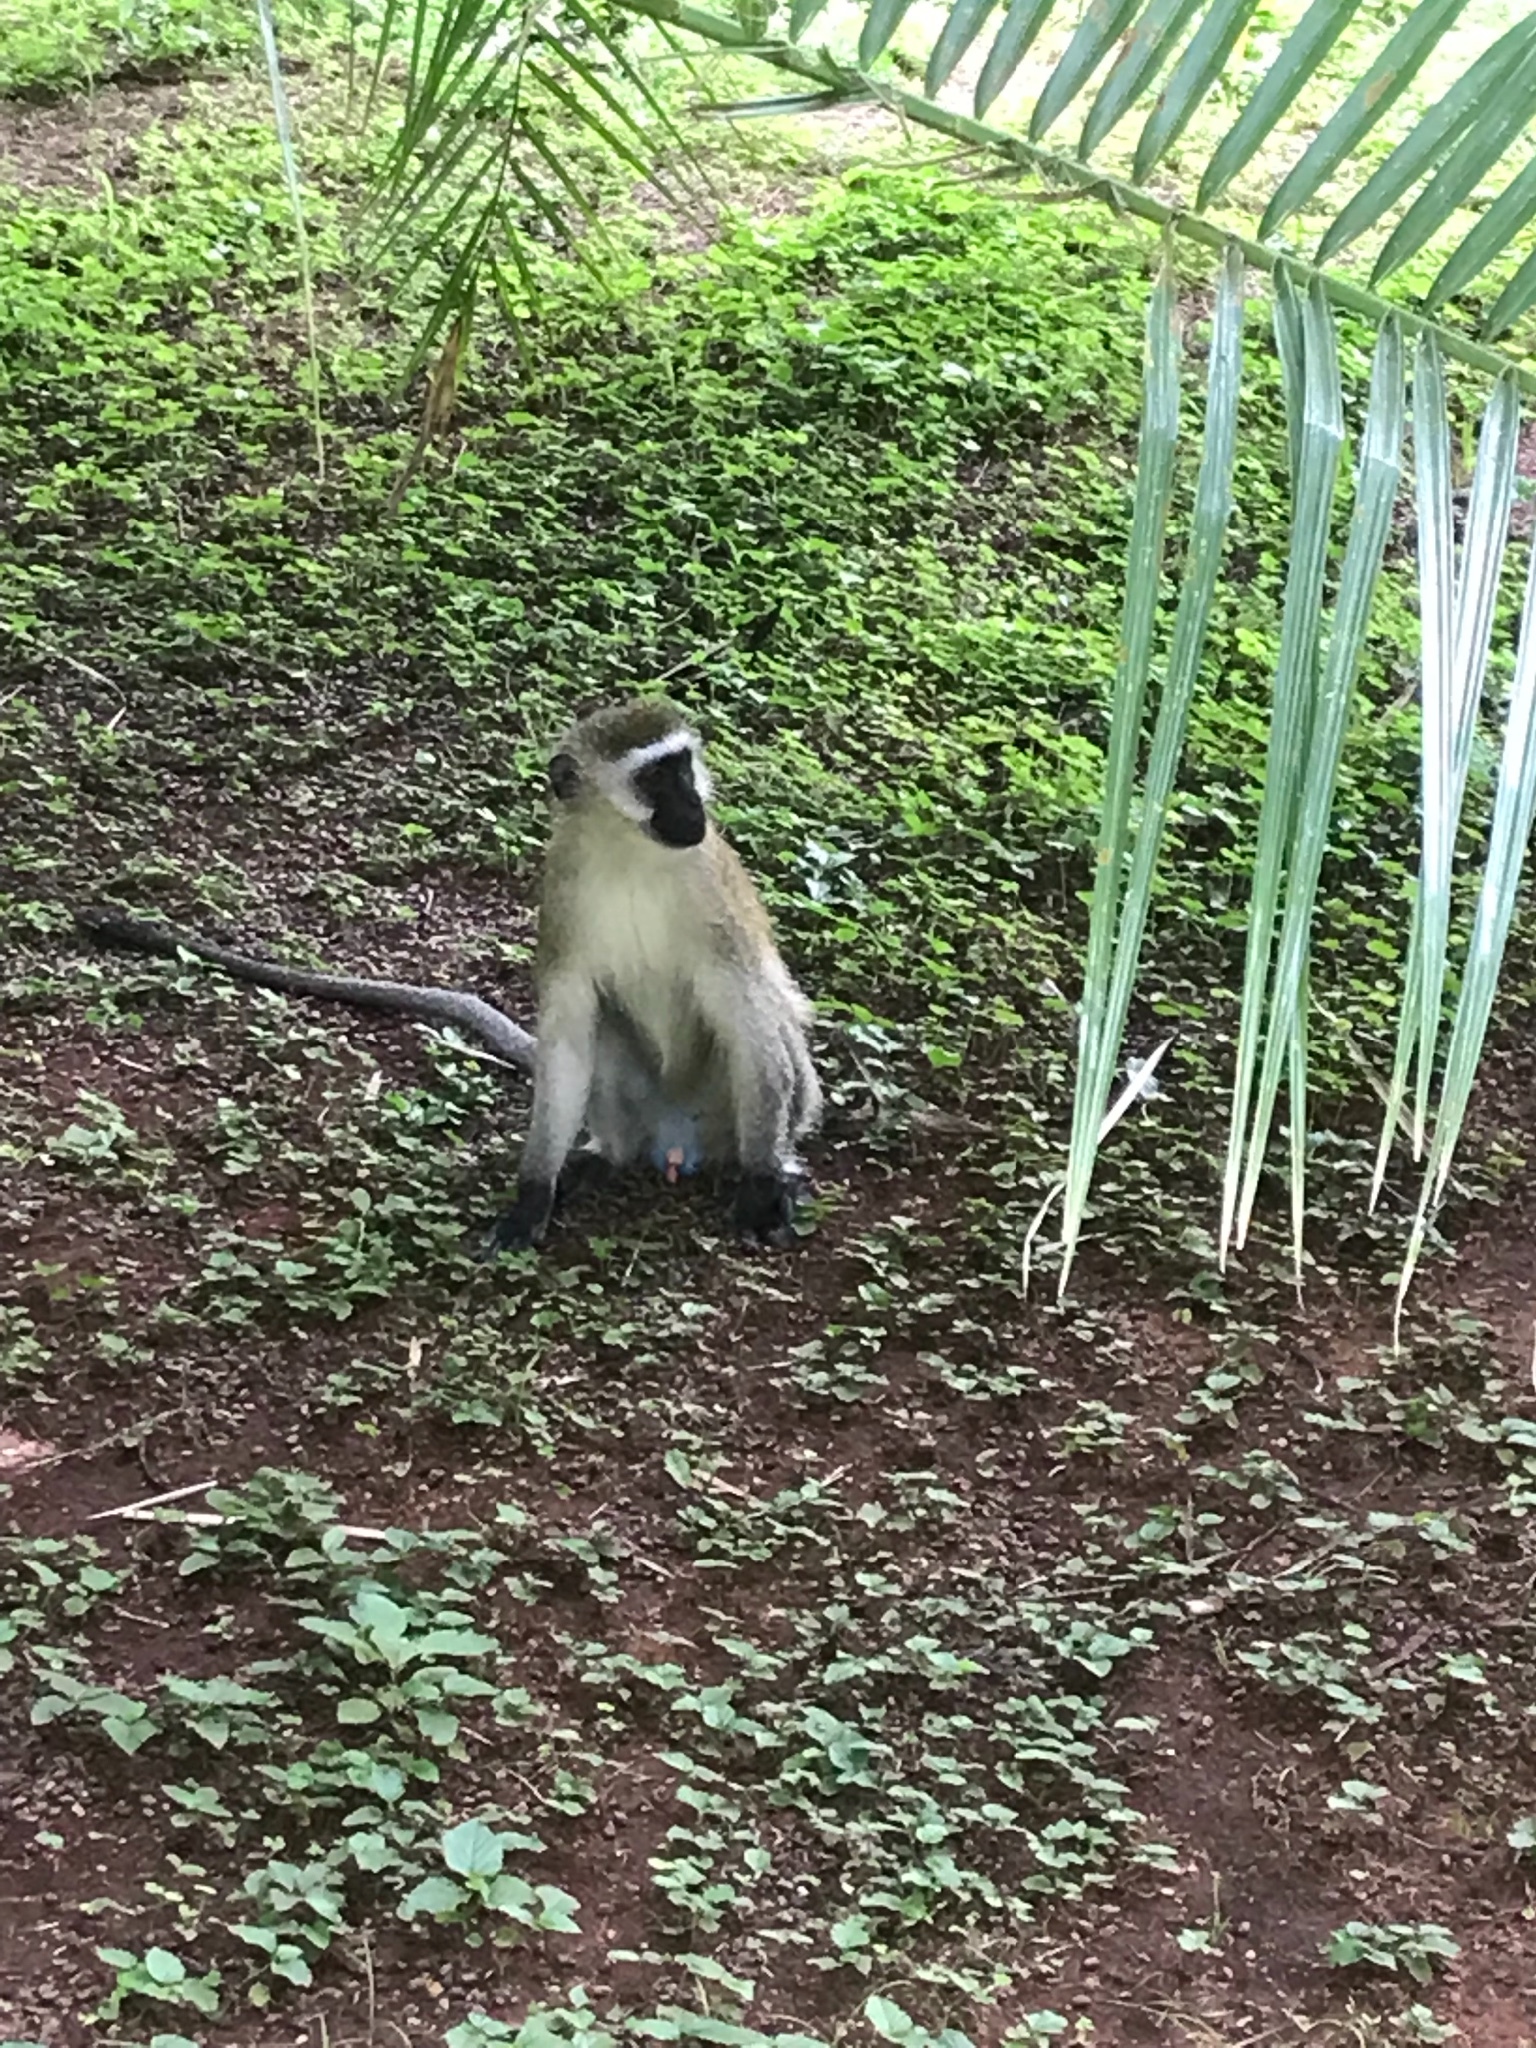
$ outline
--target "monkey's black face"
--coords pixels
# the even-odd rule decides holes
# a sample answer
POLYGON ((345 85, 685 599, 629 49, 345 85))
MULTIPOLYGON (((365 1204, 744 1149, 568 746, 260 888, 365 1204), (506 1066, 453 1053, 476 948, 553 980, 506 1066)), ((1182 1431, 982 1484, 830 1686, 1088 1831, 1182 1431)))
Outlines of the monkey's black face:
POLYGON ((682 849, 699 845, 705 836, 707 821, 704 803, 695 782, 692 750, 687 749, 665 755, 639 769, 634 776, 635 792, 649 807, 648 829, 653 837, 665 846, 682 849))

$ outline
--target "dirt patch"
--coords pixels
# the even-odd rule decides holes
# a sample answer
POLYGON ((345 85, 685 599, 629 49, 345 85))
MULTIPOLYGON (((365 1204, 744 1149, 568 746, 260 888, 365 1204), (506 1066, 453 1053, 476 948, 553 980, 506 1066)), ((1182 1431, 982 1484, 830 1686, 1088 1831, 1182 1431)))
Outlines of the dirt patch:
MULTIPOLYGON (((1500 1844, 1501 1799, 1480 1819, 1456 1786, 1529 1783, 1518 1756, 1495 1732, 1479 1763, 1475 1729, 1459 1723, 1451 1753, 1437 1715, 1356 1767, 1296 1698, 1268 1696, 1236 1656, 1250 1636, 1238 1600, 1210 1626, 1199 1593, 1169 1646, 1114 1687, 1114 1713, 1129 1730, 1119 1758, 1145 1839, 1167 1844, 1172 1861, 1110 1902, 1052 1909, 1042 1929, 1058 1965, 1045 1975, 1026 1965, 1020 1997, 1094 2015, 1096 2036, 1121 2048, 1230 2038, 1223 2028, 1272 2028, 1285 2012, 1326 2040, 1350 1989, 1321 1959, 1330 1931, 1353 1919, 1453 1924, 1462 1948, 1435 2003, 1479 2041, 1528 2041, 1529 1895, 1500 1844), (1373 1818, 1333 1812, 1328 1801, 1354 1769, 1383 1778, 1389 1801, 1373 1818), (1455 1755, 1443 1792, 1428 1791, 1435 1771, 1455 1755)), ((743 1558, 726 1576, 704 1574, 674 1518, 678 1487, 661 1470, 670 1436, 646 1426, 644 1376, 625 1395, 642 1406, 566 1466, 557 1492, 533 1492, 514 1442, 469 1465, 458 1433, 416 1426, 360 1441, 341 1425, 318 1431, 249 1387, 235 1432, 218 1445, 220 1407, 198 1400, 196 1432, 206 1442, 143 1468, 117 1450, 22 1479, 13 1496, 13 1528, 66 1534, 97 1504, 211 1475, 229 1484, 265 1462, 299 1458, 344 1486, 347 1517, 369 1526, 438 1527, 490 1520, 509 1483, 540 1532, 525 1554, 571 1631, 645 1667, 680 1658, 704 1685, 731 1669, 700 1640, 695 1616, 727 1599, 734 1627, 783 1644, 824 1581, 815 1560, 762 1572, 743 1558), (599 1525, 614 1533, 626 1582, 617 1600, 595 1601, 559 1561, 559 1542, 599 1525)), ((927 1473, 965 1505, 963 1518, 928 1538, 934 1589, 998 1574, 1024 1592, 1053 1555, 1072 1556, 1082 1506, 1118 1491, 1024 1451, 1004 1412, 959 1401, 914 1360, 889 1358, 882 1406, 815 1415, 782 1379, 785 1352, 836 1317, 847 1299, 844 1251, 860 1217, 855 1205, 763 1309, 740 1295, 723 1324, 733 1343, 682 1363, 684 1407, 703 1402, 723 1365, 738 1405, 709 1426, 726 1458, 714 1496, 730 1503, 781 1496, 807 1475, 835 1476, 847 1514, 882 1513, 891 1472, 927 1473)), ((443 1951, 383 1922, 350 1961, 367 1981, 331 1983, 302 2005, 306 2024, 346 2032, 387 2011, 403 2039, 427 2039, 472 2006, 513 2014, 577 1975, 598 1999, 631 1996, 648 1974, 612 1958, 668 1946, 649 1880, 676 1817, 676 1778, 654 1755, 664 1723, 639 1701, 629 1741, 605 1755, 594 1804, 536 1871, 584 1900, 581 1944, 537 1945, 494 1960, 443 1951)), ((16 1779, 7 1868, 27 1873, 0 1968, 26 1980, 0 1996, 5 2023, 65 2048, 92 2038, 74 2019, 99 1941, 132 1946, 135 1925, 84 1912, 92 1896, 132 1896, 173 1845, 158 1827, 123 1826, 145 1806, 104 1797, 103 1759, 87 1750, 16 1779), (59 1810, 80 1812, 101 1850, 83 1860, 37 1844, 59 1810)), ((134 1615, 116 1623, 92 1660, 103 1677, 137 1692, 162 1668, 193 1678, 229 1668, 222 1641, 246 1660, 281 1646, 258 1602, 228 1609, 212 1644, 156 1590, 176 1540, 107 1523, 113 1553, 138 1559, 134 1615)), ((1476 1639, 1488 1606, 1471 1581, 1440 1597, 1433 1642, 1409 1616, 1380 1666, 1431 1674, 1436 1650, 1476 1639)), ((502 1641, 527 1682, 578 1708, 583 1690, 568 1651, 552 1654, 542 1609, 500 1608, 502 1641)), ((1073 1407, 1124 1404, 1140 1374, 1072 1352, 1054 1362, 1072 1373, 1073 1407)), ((828 1978, 809 2004, 802 1984, 768 1974, 758 1996, 787 2025, 829 2024, 845 2007, 828 1978)), ((1201 1363, 1187 1333, 1167 1348, 1145 1308, 1124 1325, 1136 1356, 1188 1376, 1201 1363)), ((1496 1305, 1514 1246, 1512 1210, 1490 1269, 1463 1258, 1455 1292, 1496 1305)), ((1358 1520, 1407 1497, 1398 1473, 1356 1466, 1348 1502, 1358 1520)), ((291 2040, 296 2015, 222 2025, 210 2039, 258 2045, 291 2040)), ((1309 1358, 1339 1373, 1357 1365, 1358 1351, 1328 1354, 1324 1328, 1304 1325, 1309 1358)), ((806 1843, 790 1825, 775 1852, 810 1877, 806 1843)), ((1159 1486, 1148 1448, 1134 1492, 1155 1500, 1159 1486)), ((1466 1473, 1444 1487, 1443 1508, 1471 1502, 1466 1473)), ((1257 1545, 1244 1554, 1252 1575, 1285 1563, 1257 1545)), ((581 1373, 578 1404, 611 1405, 581 1373)), ((1148 1434, 1171 1420, 1161 1400, 1145 1417, 1148 1434)), ((896 1180, 885 1186, 906 1207, 918 1192, 896 1180)))
POLYGON ((189 87, 180 79, 105 84, 78 98, 43 103, 0 98, 0 183, 36 200, 52 194, 98 191, 103 179, 116 186, 133 180, 137 165, 137 143, 151 127, 172 128, 188 106, 189 87))

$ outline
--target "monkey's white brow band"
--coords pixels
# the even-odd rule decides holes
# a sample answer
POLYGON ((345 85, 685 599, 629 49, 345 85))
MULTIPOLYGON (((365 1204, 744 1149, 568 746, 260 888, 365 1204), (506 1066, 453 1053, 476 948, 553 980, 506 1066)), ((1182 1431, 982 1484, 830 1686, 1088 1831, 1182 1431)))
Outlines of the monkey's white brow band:
POLYGON ((627 751, 615 765, 621 774, 632 774, 651 763, 676 753, 693 750, 696 745, 695 736, 689 731, 682 729, 654 742, 627 751))

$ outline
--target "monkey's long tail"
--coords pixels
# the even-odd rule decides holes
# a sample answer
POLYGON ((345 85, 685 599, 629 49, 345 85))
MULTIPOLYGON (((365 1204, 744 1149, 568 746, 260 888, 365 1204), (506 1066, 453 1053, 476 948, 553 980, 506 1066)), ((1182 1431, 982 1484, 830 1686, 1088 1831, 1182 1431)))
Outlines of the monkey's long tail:
POLYGON ((74 911, 76 924, 97 942, 172 960, 183 953, 212 965, 235 978, 274 991, 335 1001, 357 1008, 401 1015, 460 1028, 480 1040, 492 1053, 524 1073, 533 1070, 536 1042, 532 1034, 492 1005, 466 992, 321 972, 264 961, 201 938, 139 920, 107 906, 87 906, 74 911))

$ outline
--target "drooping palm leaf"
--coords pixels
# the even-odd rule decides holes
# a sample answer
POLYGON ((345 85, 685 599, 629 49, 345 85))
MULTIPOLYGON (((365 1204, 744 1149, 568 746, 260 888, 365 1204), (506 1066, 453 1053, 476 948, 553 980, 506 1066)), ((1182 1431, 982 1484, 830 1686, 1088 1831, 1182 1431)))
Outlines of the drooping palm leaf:
POLYGON ((1444 1196, 1485 1039, 1536 811, 1536 552, 1531 551, 1516 670, 1509 703, 1487 855, 1448 1054, 1437 1117, 1420 1199, 1397 1288, 1395 1327, 1400 1324, 1405 1299, 1436 1208, 1444 1196))
MULTIPOLYGON (((1095 1148, 1086 1141, 1098 1108, 1105 1100, 1119 1054, 1151 906, 1155 873, 1214 601, 1232 500, 1238 398, 1241 386, 1244 267, 1237 251, 1229 251, 1218 281, 1207 381, 1206 431, 1182 586, 1155 722, 1130 868, 1121 894, 1118 871, 1105 857, 1112 844, 1124 839, 1124 820, 1108 816, 1112 804, 1130 806, 1130 788, 1114 789, 1108 776, 1091 918, 1089 956, 1080 1019, 1080 1056, 1074 1108, 1074 1143, 1068 1170, 1062 1232, 1061 1288, 1065 1289, 1086 1206, 1095 1148)), ((1138 552, 1135 527, 1126 612, 1156 600, 1160 566, 1138 552)), ((1172 400, 1164 385, 1171 367, 1152 349, 1148 365, 1148 411, 1166 417, 1172 400)), ((1161 491, 1172 484, 1162 458, 1140 470, 1142 485, 1161 491)), ((1118 730, 1130 747, 1139 735, 1139 718, 1131 705, 1118 709, 1118 730)), ((1131 639, 1128 630, 1122 678, 1130 680, 1131 639)), ((1154 297, 1151 322, 1162 318, 1160 302, 1154 297)))
POLYGON ((1245 967, 1219 1245, 1222 1264, 1238 1234, 1238 1215, 1248 1149, 1262 1153, 1265 1131, 1249 1122, 1265 1031, 1276 922, 1313 764, 1313 740, 1317 717, 1317 660, 1333 501, 1343 441, 1342 391, 1333 316, 1316 282, 1302 305, 1287 272, 1277 279, 1276 339, 1285 368, 1290 404, 1291 463, 1295 489, 1280 644, 1248 920, 1245 967))
POLYGON ((1326 657, 1318 680, 1309 744, 1300 768, 1299 802, 1284 877, 1284 905, 1262 1062, 1235 1223, 1235 1242, 1243 1244, 1252 1218, 1283 1062, 1289 1066, 1292 1082, 1292 1252, 1298 1275, 1302 1264, 1303 1183, 1296 1164, 1305 1153, 1305 1104, 1295 1080, 1305 1073, 1306 982, 1317 888, 1328 839, 1335 783, 1343 752, 1355 681, 1399 485, 1405 410, 1403 349, 1397 323, 1389 321, 1379 336, 1373 368, 1370 405, 1360 445, 1351 528, 1340 575, 1326 657))
POLYGON ((1163 262, 1148 310, 1143 409, 1124 607, 1094 873, 1084 986, 1079 1008, 1079 1066, 1065 1198, 1063 1286, 1085 1207, 1091 1169, 1121 1033, 1108 1015, 1144 703, 1150 672, 1180 413, 1179 358, 1181 349, 1171 248, 1165 245, 1163 262))
POLYGON ((1372 1190, 1373 1203, 1380 1194, 1392 1141, 1415 1072, 1410 1130, 1416 1159, 1425 1145, 1448 964, 1454 857, 1506 546, 1519 431, 1519 405, 1512 374, 1498 381, 1485 411, 1466 527, 1458 561, 1454 540, 1449 441, 1443 368, 1433 338, 1420 343, 1414 381, 1414 432, 1417 464, 1422 640, 1421 799, 1422 845, 1398 1041, 1372 1190))

